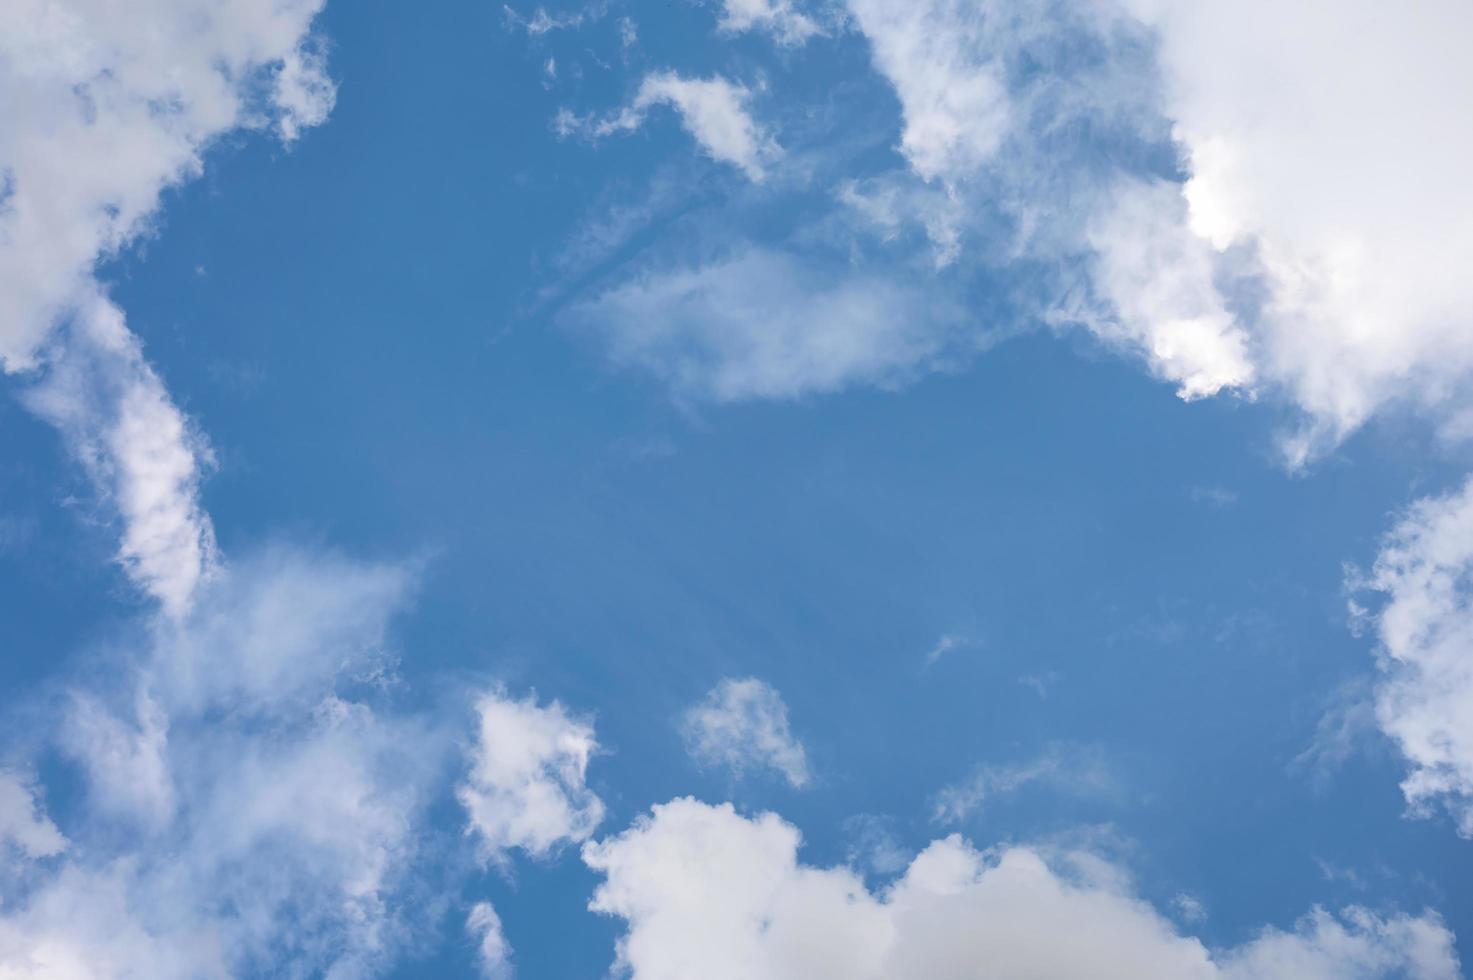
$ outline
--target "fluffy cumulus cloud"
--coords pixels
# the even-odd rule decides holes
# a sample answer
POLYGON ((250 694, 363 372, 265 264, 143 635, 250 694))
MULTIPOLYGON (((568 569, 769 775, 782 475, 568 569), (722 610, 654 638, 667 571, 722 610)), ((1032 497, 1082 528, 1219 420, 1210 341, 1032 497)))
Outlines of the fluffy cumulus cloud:
POLYGON ((1100 293, 1111 303, 1116 316, 1088 317, 1088 325, 1105 340, 1139 353, 1159 376, 1176 384, 1180 395, 1189 399, 1251 388, 1256 376, 1247 335, 1234 318, 1215 285, 1216 263, 1210 246, 1186 228, 1179 186, 1165 182, 1122 179, 1112 201, 1095 215, 1086 233, 1094 254, 1094 277, 1100 293))
POLYGON ((1458 41, 1473 31, 1473 8, 1446 0, 1388 8, 1371 0, 1296 4, 1291 10, 1264 0, 1242 3, 1191 3, 1172 0, 1129 0, 1127 6, 1158 32, 1167 103, 1190 175, 1184 189, 1192 231, 1219 250, 1239 245, 1255 250, 1270 298, 1256 323, 1263 369, 1312 415, 1313 424, 1296 450, 1300 455, 1347 432, 1388 400, 1405 400, 1439 409, 1457 401, 1473 362, 1473 289, 1462 259, 1473 251, 1473 190, 1465 176, 1473 162, 1473 131, 1462 94, 1473 87, 1473 68, 1458 41))
MULTIPOLYGON (((1302 4, 1288 12, 1264 1, 1242 4, 1131 0, 1121 5, 1054 4, 1028 11, 1006 2, 849 0, 856 23, 871 42, 876 67, 893 85, 903 111, 901 149, 918 177, 951 185, 1003 176, 1019 216, 1048 212, 1065 200, 1089 214, 1082 241, 1095 256, 1095 286, 1104 307, 1079 319, 1108 341, 1136 351, 1188 398, 1230 390, 1279 392, 1304 411, 1308 423, 1283 446, 1290 463, 1300 464, 1334 443, 1387 403, 1401 401, 1432 409, 1444 422, 1469 408, 1462 393, 1473 364, 1473 293, 1457 262, 1473 248, 1473 192, 1461 176, 1473 162, 1473 133, 1459 95, 1473 85, 1473 72, 1455 40, 1473 29, 1467 5, 1438 2, 1392 11, 1372 2, 1302 4), (1073 115, 1094 128, 1134 116, 1139 138, 1153 138, 1153 117, 1169 123, 1186 181, 1121 172, 1109 193, 1089 192, 1107 158, 1081 169, 1066 156, 1052 160, 1031 151, 1018 126, 1038 131, 1040 102, 1055 103, 1044 132, 1073 115), (1050 61, 1046 88, 1019 69, 1019 57, 1049 35, 1074 40, 1079 51, 1130 37, 1126 17, 1149 32, 1160 58, 1132 83, 1115 79, 1082 98, 1050 61), (1138 79, 1160 78, 1158 89, 1142 102, 1138 79), (1020 164, 1045 176, 1014 180, 1020 164), (1250 303, 1230 283, 1252 282, 1250 303)), ((1079 244, 1063 241, 1063 257, 1079 244)))
POLYGON ((739 775, 755 770, 770 769, 780 774, 794 787, 805 787, 811 777, 803 744, 791 732, 786 705, 776 689, 756 678, 728 679, 723 680, 683 716, 681 726, 688 752, 701 764, 726 767, 739 775))
MULTIPOLYGON (((475 742, 469 749, 469 771, 455 793, 467 814, 466 833, 476 839, 483 858, 505 867, 514 848, 534 858, 547 858, 565 844, 587 841, 604 817, 604 804, 586 785, 587 766, 599 747, 592 726, 575 718, 557 701, 542 707, 533 696, 516 700, 500 687, 480 695, 475 706, 479 724, 475 742)), ((477 940, 479 968, 489 980, 501 980, 512 975, 512 950, 495 909, 485 901, 472 907, 465 927, 477 940)))
MULTIPOLYGON (((429 725, 391 709, 384 692, 387 617, 403 604, 412 579, 410 571, 278 550, 244 558, 205 587, 194 610, 183 619, 156 618, 134 637, 97 652, 98 668, 64 690, 49 739, 80 776, 82 799, 66 813, 67 850, 57 829, 35 808, 9 832, 28 856, 49 861, 4 885, 0 913, 0 974, 9 977, 203 977, 255 972, 349 977, 373 971, 397 952, 416 924, 402 901, 416 855, 428 844, 420 818, 431 782, 451 742, 429 725)), ((11 781, 0 782, 7 824, 16 822, 11 781)))
POLYGON ((532 696, 518 701, 499 688, 478 698, 479 731, 470 752, 470 772, 456 793, 468 814, 467 832, 476 836, 489 859, 503 862, 507 851, 515 847, 534 857, 545 857, 562 844, 587 840, 604 816, 604 804, 586 785, 587 766, 598 747, 592 726, 571 716, 558 701, 541 707, 532 696))
POLYGON ((123 7, 105 0, 19 0, 9 7, 0 48, 0 112, 7 121, 0 138, 0 362, 10 371, 27 367, 53 324, 89 295, 94 266, 148 230, 164 190, 201 171, 203 152, 220 136, 240 127, 275 127, 285 139, 324 119, 335 95, 309 31, 323 0, 144 0, 123 7))
MULTIPOLYGON (((1410 805, 1418 813, 1443 804, 1453 815, 1463 836, 1473 837, 1473 481, 1453 494, 1417 502, 1387 537, 1370 573, 1352 583, 1381 594, 1382 601, 1374 613, 1374 625, 1383 655, 1383 678, 1374 695, 1376 719, 1382 730, 1395 740, 1413 769, 1401 786, 1410 805)), ((1355 607, 1364 616, 1373 611, 1355 607)))
POLYGON ((564 110, 557 118, 556 127, 564 136, 579 132, 595 138, 640 128, 652 108, 663 105, 674 108, 683 127, 695 140, 705 154, 713 159, 739 168, 752 181, 762 181, 766 166, 780 156, 781 151, 770 135, 753 119, 748 106, 752 93, 748 88, 718 76, 707 78, 687 78, 672 72, 658 72, 645 77, 631 103, 616 115, 604 120, 581 119, 564 110))
POLYGON ((584 861, 604 877, 591 908, 624 920, 628 928, 618 945, 618 966, 637 980, 784 978, 1118 977, 1133 980, 1288 980, 1399 977, 1446 980, 1460 976, 1450 933, 1433 914, 1382 916, 1354 907, 1338 915, 1315 909, 1288 932, 1270 929, 1242 947, 1211 951, 1133 894, 1121 869, 1088 852, 1055 852, 1015 846, 981 853, 956 836, 931 843, 890 886, 876 893, 848 868, 817 868, 798 861, 799 832, 772 813, 746 818, 732 808, 679 799, 658 807, 623 834, 584 846, 584 861))

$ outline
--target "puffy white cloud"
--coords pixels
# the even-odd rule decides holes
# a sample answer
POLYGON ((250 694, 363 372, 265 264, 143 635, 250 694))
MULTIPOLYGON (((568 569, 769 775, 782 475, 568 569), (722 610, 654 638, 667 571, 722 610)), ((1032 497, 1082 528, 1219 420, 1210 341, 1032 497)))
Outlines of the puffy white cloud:
POLYGON ((659 72, 645 77, 631 104, 613 117, 600 121, 578 118, 564 110, 556 121, 557 130, 565 136, 579 131, 595 138, 636 129, 643 124, 650 109, 659 105, 667 105, 675 109, 684 128, 710 158, 739 167, 752 181, 761 181, 765 175, 765 166, 781 154, 779 147, 751 115, 748 106, 752 92, 745 87, 718 76, 707 79, 687 78, 671 72, 659 72))
POLYGON ((720 25, 723 30, 733 32, 760 30, 768 32, 781 43, 787 45, 800 45, 822 31, 813 19, 796 9, 791 0, 724 0, 723 13, 720 25))
POLYGON ((1178 393, 1186 399, 1210 396, 1225 390, 1251 388, 1256 376, 1247 335, 1228 310, 1214 282, 1215 262, 1211 247, 1186 228, 1179 186, 1167 183, 1121 180, 1112 202, 1093 218, 1086 236, 1095 253, 1095 281, 1116 315, 1088 317, 1089 328, 1108 341, 1140 353, 1159 376, 1178 385, 1178 393))
POLYGON ((32 784, 16 773, 0 768, 0 860, 4 857, 7 848, 13 848, 25 857, 34 859, 53 856, 65 850, 68 842, 47 815, 41 809, 33 791, 32 784))
POLYGON ((1374 615, 1374 624, 1383 654, 1383 677, 1374 694, 1376 722, 1398 745, 1413 769, 1401 786, 1413 811, 1425 812, 1437 804, 1446 805, 1464 836, 1473 837, 1473 484, 1472 480, 1455 493, 1416 502, 1386 538, 1369 574, 1351 584, 1384 593, 1384 601, 1374 615))
POLYGON ((500 688, 482 695, 476 703, 480 730, 470 753, 470 771, 456 793, 469 816, 467 832, 476 836, 489 859, 503 862, 509 849, 518 848, 535 857, 545 857, 563 843, 587 840, 604 816, 603 802, 585 785, 587 765, 598 747, 592 726, 571 717, 558 701, 541 707, 533 697, 517 701, 500 688))
POLYGON ((308 32, 323 0, 142 0, 122 6, 105 0, 19 0, 7 6, 6 29, 0 39, 0 113, 6 120, 0 139, 0 364, 8 371, 26 368, 54 323, 91 296, 94 263, 117 252, 149 229, 164 190, 201 171, 203 151, 222 135, 238 128, 274 126, 288 140, 325 117, 335 93, 308 32))
POLYGON ((649 268, 570 309, 572 322, 603 334, 615 364, 645 369, 665 381, 682 397, 726 401, 754 398, 792 398, 811 393, 834 391, 854 382, 893 386, 928 368, 941 366, 962 337, 963 312, 956 304, 888 275, 854 275, 784 252, 752 248, 691 267, 649 268))
POLYGON ((791 733, 786 706, 776 689, 756 678, 728 679, 723 680, 683 716, 681 725, 689 754, 701 764, 727 767, 739 775, 754 770, 769 768, 777 771, 794 787, 806 786, 810 777, 804 746, 791 733))
POLYGON ((1090 128, 1105 134, 1122 127, 1137 143, 1153 138, 1152 100, 1139 90, 1138 41, 1107 5, 1063 4, 1043 8, 1007 2, 849 0, 855 22, 871 43, 876 69, 894 86, 903 114, 901 149, 915 177, 942 188, 916 188, 895 175, 843 187, 843 200, 889 233, 911 221, 925 227, 940 268, 960 260, 970 237, 986 250, 970 255, 1004 267, 1040 260, 1053 266, 1084 262, 1092 272, 1092 289, 1064 291, 1053 306, 1023 312, 1044 320, 1086 326, 1106 343, 1139 356, 1186 399, 1251 388, 1257 377, 1250 340, 1216 287, 1220 258, 1213 245, 1191 232, 1179 184, 1114 170, 1107 158, 1078 147, 1061 148, 1059 134, 1090 128), (1057 48, 1068 44, 1103 52, 1103 63, 1060 55, 1057 48))
POLYGON ((492 906, 486 902, 479 902, 474 905, 467 917, 466 930, 476 937, 479 965, 483 976, 490 980, 504 980, 512 975, 510 960, 511 951, 504 936, 500 919, 492 906))
POLYGON ((843 978, 1116 977, 1134 980, 1299 980, 1320 977, 1411 977, 1420 980, 1451 980, 1459 975, 1451 935, 1435 915, 1382 917, 1355 907, 1337 917, 1316 909, 1290 932, 1270 930, 1241 947, 1213 953, 1133 894, 1121 869, 1087 852, 1058 853, 1017 846, 981 853, 956 836, 931 843, 892 885, 876 895, 850 869, 810 867, 798 862, 799 832, 771 813, 746 819, 732 808, 679 799, 658 807, 622 835, 584 845, 584 860, 605 877, 590 907, 627 921, 627 931, 618 944, 618 965, 637 980, 772 978, 843 978))
POLYGON ((1299 3, 1290 8, 1264 0, 1236 3, 1129 0, 1127 6, 1158 31, 1169 113, 1191 174, 1184 190, 1193 231, 1220 249, 1236 243, 1256 248, 1270 299, 1257 321, 1263 370, 1313 416, 1314 424, 1290 453, 1299 458, 1346 433, 1388 400, 1402 400, 1437 407, 1466 401, 1459 393, 1473 366, 1473 285, 1465 271, 1466 256, 1473 253, 1473 131, 1463 94, 1473 87, 1473 69, 1459 40, 1473 32, 1473 8, 1451 0, 1387 7, 1372 0, 1299 3))
POLYGON ((452 742, 442 731, 379 705, 386 621, 405 602, 413 574, 407 569, 370 567, 283 550, 242 559, 207 584, 192 613, 180 618, 157 617, 129 639, 98 652, 98 667, 71 686, 49 739, 79 767, 84 793, 64 825, 74 844, 52 870, 0 886, 0 976, 197 978, 255 972, 347 977, 372 972, 396 953, 421 914, 402 898, 413 885, 414 859, 428 843, 422 818, 431 782, 448 764, 452 742))
POLYGON ((128 575, 176 617, 186 612, 196 589, 217 563, 213 526, 197 500, 203 465, 210 460, 209 447, 171 400, 160 378, 145 360, 138 339, 127 330, 120 309, 95 292, 81 302, 64 337, 50 358, 45 378, 23 393, 27 407, 59 429, 71 453, 83 466, 107 503, 118 511, 123 525, 118 560, 128 575))

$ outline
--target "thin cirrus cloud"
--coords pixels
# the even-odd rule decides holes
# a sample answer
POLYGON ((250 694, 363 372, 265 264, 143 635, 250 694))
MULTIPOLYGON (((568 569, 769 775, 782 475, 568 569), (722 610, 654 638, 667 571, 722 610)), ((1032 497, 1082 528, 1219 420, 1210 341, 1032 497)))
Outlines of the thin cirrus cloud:
POLYGON ((757 678, 726 679, 718 683, 701 701, 686 711, 681 720, 681 728, 689 754, 703 765, 724 767, 737 775, 769 769, 781 775, 792 787, 803 787, 809 783, 811 776, 804 746, 791 732, 786 705, 776 689, 757 678))
POLYGON ((1460 975, 1451 935, 1435 914, 1385 916, 1353 906, 1337 915, 1315 908, 1290 933, 1269 929, 1243 945, 1211 952, 1199 939, 1179 934, 1167 918, 1132 892, 1122 869, 1090 851, 1009 846, 981 853, 957 835, 934 841, 912 860, 894 884, 876 895, 851 869, 811 867, 798 861, 799 833, 775 813, 744 817, 730 805, 712 806, 686 797, 656 807, 622 834, 584 846, 583 860, 603 878, 590 907, 626 923, 617 951, 617 966, 635 980, 782 978, 872 978, 973 976, 982 962, 995 976, 1108 977, 1136 980, 1295 980, 1349 976, 1451 980, 1460 975))

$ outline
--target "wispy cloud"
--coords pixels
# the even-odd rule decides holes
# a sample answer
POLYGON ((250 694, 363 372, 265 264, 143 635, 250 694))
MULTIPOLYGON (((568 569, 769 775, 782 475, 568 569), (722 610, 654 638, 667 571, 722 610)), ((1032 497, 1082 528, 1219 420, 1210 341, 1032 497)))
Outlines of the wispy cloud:
POLYGON ((990 802, 1011 797, 1030 787, 1044 787, 1073 796, 1095 796, 1113 794, 1119 782, 1099 751, 1088 747, 1055 745, 1050 747, 1037 757, 1018 764, 978 766, 967 779, 938 791, 932 803, 932 820, 942 824, 958 824, 968 819, 990 802))
POLYGON ((681 727, 690 756, 704 765, 724 766, 739 776, 750 772, 771 769, 782 775, 791 786, 802 787, 808 784, 810 775, 806 752, 802 744, 791 732, 786 706, 777 690, 757 678, 729 679, 723 680, 699 703, 688 710, 681 719, 681 727))
POLYGON ((753 94, 750 89, 721 77, 689 78, 668 71, 646 75, 631 103, 615 115, 602 119, 579 117, 567 110, 560 112, 554 123, 555 131, 564 136, 578 134, 598 138, 639 129, 654 106, 667 105, 675 110, 683 127, 696 141, 704 153, 715 160, 736 166, 752 181, 762 181, 766 166, 781 156, 781 150, 773 139, 752 117, 749 106, 753 94))

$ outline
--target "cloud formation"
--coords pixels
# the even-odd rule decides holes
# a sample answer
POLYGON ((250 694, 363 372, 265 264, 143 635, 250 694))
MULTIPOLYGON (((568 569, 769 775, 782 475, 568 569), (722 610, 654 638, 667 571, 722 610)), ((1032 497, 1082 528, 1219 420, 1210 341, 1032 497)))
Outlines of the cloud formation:
POLYGON ((181 616, 215 561, 213 529, 197 502, 198 481, 209 452, 173 403, 96 276, 98 264, 116 256, 153 227, 164 191, 202 172, 204 153, 222 136, 238 129, 272 129, 286 143, 326 118, 336 95, 310 28, 323 0, 143 0, 124 9, 103 0, 20 0, 0 41, 0 94, 8 122, 0 136, 0 366, 8 373, 44 367, 44 375, 27 402, 61 429, 70 450, 123 520, 119 561, 133 580, 174 616, 181 616), (61 323, 70 327, 58 340, 46 342, 61 323))
POLYGON ((723 12, 720 24, 722 30, 734 33, 755 30, 768 32, 781 44, 792 46, 801 45, 813 36, 822 33, 817 23, 794 6, 792 0, 723 0, 723 12))
POLYGON ((50 857, 65 851, 67 841, 38 804, 30 781, 13 772, 0 769, 0 867, 4 866, 7 849, 14 849, 23 857, 31 859, 50 857))
POLYGON ((559 114, 554 125, 562 135, 582 133, 595 138, 639 129, 652 108, 665 104, 675 110, 683 127, 696 141, 706 155, 717 161, 737 166, 752 181, 763 181, 766 166, 781 155, 781 150, 767 132, 755 122, 748 108, 752 93, 748 88, 718 76, 707 78, 687 78, 672 72, 658 72, 646 76, 631 103, 617 114, 605 120, 580 119, 566 110, 559 114))
POLYGON ((1337 916, 1316 908, 1288 932, 1268 929, 1241 947, 1212 952, 1133 894, 1121 869, 1088 852, 1047 852, 1019 845, 981 853, 955 835, 929 844, 889 888, 873 894, 849 868, 816 868, 798 861, 799 832, 772 813, 745 818, 728 805, 714 806, 679 798, 654 809, 623 834, 584 846, 585 863, 604 876, 590 907, 625 920, 627 931, 619 941, 616 966, 636 980, 786 978, 862 980, 901 977, 1116 977, 1126 980, 1287 980, 1408 977, 1417 980, 1452 980, 1460 974, 1451 935, 1434 914, 1381 916, 1353 906, 1337 916))
POLYGON ((944 0, 936 2, 896 2, 892 0, 851 0, 848 6, 858 26, 871 42, 876 68, 890 80, 901 103, 903 122, 900 150, 922 179, 955 183, 975 175, 1000 147, 1010 123, 1009 94, 997 56, 1001 53, 986 40, 992 13, 983 5, 944 0))
MULTIPOLYGON (((1413 505, 1386 537, 1369 575, 1351 580, 1353 586, 1381 593, 1384 600, 1372 616, 1383 657, 1383 676, 1374 694, 1376 722, 1395 741, 1413 769, 1401 786, 1412 811, 1426 814, 1434 806, 1446 806, 1464 837, 1473 837, 1473 480, 1447 496, 1424 499, 1413 505)), ((1353 604, 1360 616, 1373 614, 1353 604)))
POLYGON ((890 387, 944 363, 954 348, 965 345, 962 310, 942 295, 927 300, 925 291, 892 274, 860 276, 783 251, 749 248, 698 265, 653 265, 571 308, 566 315, 575 326, 603 334, 612 359, 619 365, 642 369, 666 381, 682 397, 723 402, 757 398, 782 399, 835 391, 856 382, 890 387))
MULTIPOLYGON (((1466 7, 1439 2, 1393 16, 1369 0, 1342 5, 1311 4, 1281 15, 1264 1, 1238 5, 1132 0, 1119 4, 848 0, 848 13, 898 102, 900 169, 835 182, 856 233, 867 224, 891 241, 907 225, 925 229, 939 275, 927 281, 926 297, 968 295, 954 269, 975 277, 1044 275, 1032 298, 1005 312, 1012 321, 1088 330, 1106 344, 1137 357, 1187 399, 1223 394, 1278 397, 1303 416, 1281 439, 1284 459, 1297 468, 1326 451, 1383 407, 1405 404, 1427 411, 1448 437, 1466 437, 1473 410, 1464 393, 1473 367, 1473 296, 1457 263, 1473 246, 1473 193, 1461 176, 1473 162, 1473 135, 1458 95, 1473 85, 1472 69, 1453 41, 1473 28, 1466 7)), ((730 91, 684 89, 650 80, 637 105, 663 98, 679 106, 713 157, 751 162, 756 138, 700 136, 697 117, 728 120, 707 133, 754 133, 758 125, 736 111, 730 91)), ((836 312, 854 319, 853 359, 872 366, 820 386, 863 385, 918 366, 909 346, 897 349, 863 314, 836 312)), ((790 235, 799 262, 842 220, 837 211, 790 235)), ((923 303, 882 314, 897 322, 925 320, 923 303)), ((793 179, 812 180, 814 155, 797 155, 793 179)), ((761 320, 765 311, 737 304, 727 318, 761 320)), ((801 369, 804 344, 773 352, 801 369)), ((752 384, 739 397, 774 397, 772 390, 752 384)), ((780 168, 741 163, 754 177, 780 168)), ((627 110, 628 125, 637 125, 643 111, 627 110)))
POLYGON ((208 445, 170 398, 159 376, 145 360, 139 340, 127 330, 121 310, 96 292, 80 302, 42 380, 22 393, 28 408, 60 430, 69 451, 87 473, 105 504, 118 513, 122 524, 118 561, 131 579, 174 617, 185 614, 198 587, 219 563, 212 523, 198 500, 202 471, 211 458, 208 445))
POLYGON ((513 975, 510 959, 511 952, 503 933, 501 921, 494 909, 488 902, 475 903, 467 917, 466 926, 468 932, 476 938, 478 962, 482 975, 487 980, 505 980, 513 975))
POLYGON ((1045 786, 1073 795, 1097 795, 1110 793, 1115 788, 1115 779, 1098 752, 1078 747, 1052 746, 1034 759, 1014 765, 986 765, 977 767, 966 779, 944 788, 936 794, 932 807, 932 820, 942 824, 957 824, 966 820, 992 800, 1016 794, 1030 786, 1045 786))
POLYGON ((1340 438, 1388 401, 1406 401, 1441 413, 1467 407, 1459 393, 1473 366, 1473 289, 1461 258, 1473 252, 1473 190, 1465 176, 1473 162, 1473 135, 1462 93, 1473 87, 1473 68, 1457 40, 1473 30, 1473 12, 1465 4, 1436 2, 1388 10, 1372 0, 1302 4, 1288 10, 1264 0, 1233 4, 1131 0, 1125 5, 1158 33, 1168 112, 1190 175, 1182 191, 1190 209, 1190 230, 1217 249, 1252 248, 1269 300, 1252 323, 1262 370, 1311 416, 1311 424, 1288 449, 1300 457, 1340 438))
MULTIPOLYGON (((66 813, 65 827, 74 847, 0 888, 0 975, 26 977, 138 976, 192 978, 255 971, 350 976, 372 972, 395 956, 420 923, 401 899, 417 855, 427 844, 421 812, 450 742, 428 725, 386 706, 377 680, 391 656, 384 639, 389 616, 403 604, 412 578, 408 571, 278 550, 245 557, 206 586, 192 614, 180 620, 161 617, 97 654, 100 668, 65 688, 54 728, 44 734, 80 774, 81 800, 66 813)), ((57 853, 58 841, 31 827, 33 858, 57 853)))
POLYGON ((738 776, 756 770, 771 769, 779 773, 794 787, 803 787, 809 782, 810 774, 804 747, 791 733, 786 706, 776 689, 756 678, 728 679, 723 680, 683 716, 681 727, 689 754, 703 765, 727 767, 738 776))
POLYGON ((475 704, 480 723, 475 744, 470 750, 470 771, 455 793, 468 815, 467 832, 475 835, 489 860, 505 862, 508 849, 519 848, 534 857, 546 857, 562 844, 586 840, 603 819, 604 803, 585 785, 587 766, 598 746, 591 726, 574 718, 556 700, 543 708, 531 697, 516 701, 500 688, 482 695, 475 704))
POLYGON ((204 152, 222 135, 239 128, 274 128, 285 141, 325 119, 336 94, 309 30, 323 0, 141 0, 124 8, 104 0, 16 0, 0 43, 0 87, 7 123, 0 135, 0 364, 8 371, 26 369, 54 324, 91 296, 94 264, 115 254, 151 228, 163 191, 201 172, 204 152))

